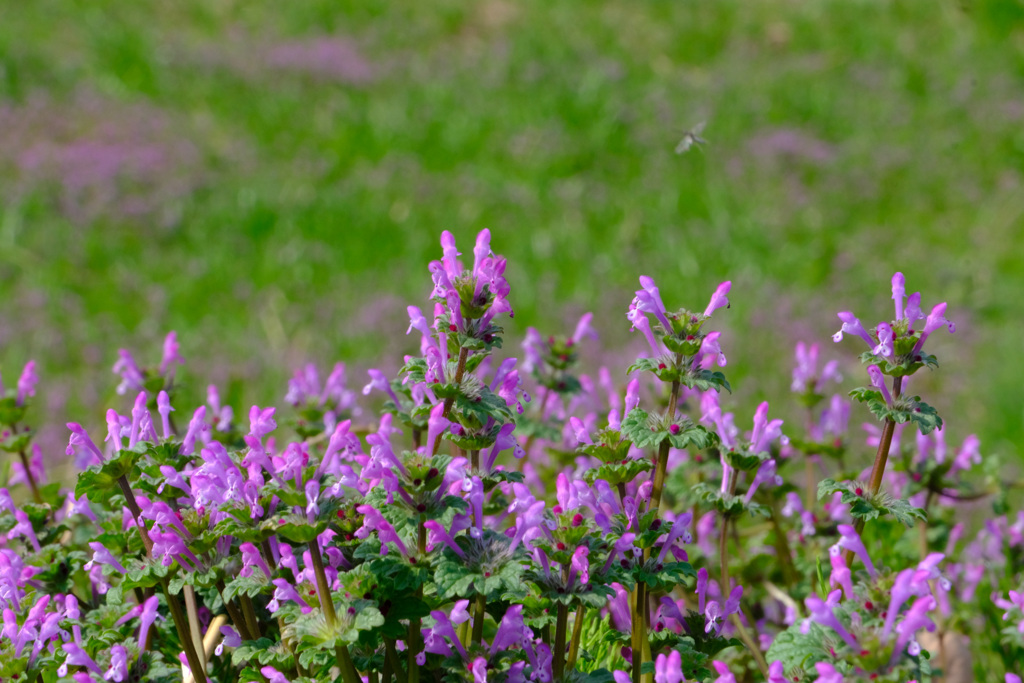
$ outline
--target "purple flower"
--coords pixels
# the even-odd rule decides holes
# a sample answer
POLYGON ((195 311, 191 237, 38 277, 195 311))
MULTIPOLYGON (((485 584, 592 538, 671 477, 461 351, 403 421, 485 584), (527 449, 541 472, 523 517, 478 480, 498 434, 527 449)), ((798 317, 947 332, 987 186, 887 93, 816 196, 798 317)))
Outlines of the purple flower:
POLYGON ((229 405, 221 405, 218 391, 216 385, 210 384, 207 388, 207 402, 210 408, 211 415, 214 422, 213 425, 216 430, 222 432, 230 430, 233 417, 233 408, 229 405))
POLYGON ((873 579, 877 574, 870 557, 859 535, 856 531, 853 526, 846 524, 841 524, 837 526, 841 537, 835 546, 851 551, 860 559, 867 569, 873 579))
POLYGON ((438 403, 431 409, 428 421, 428 437, 426 442, 429 448, 434 448, 434 444, 439 443, 438 441, 443 433, 447 430, 452 422, 443 416, 444 408, 443 403, 438 403))
POLYGON ((705 611, 705 606, 706 592, 708 584, 708 573, 706 568, 701 568, 698 573, 695 592, 698 597, 698 611, 702 613, 705 611))
POLYGON ((84 569, 89 570, 96 563, 110 566, 116 571, 121 574, 126 574, 126 570, 123 566, 103 544, 99 542, 89 542, 89 546, 93 551, 92 559, 84 565, 84 569))
POLYGON ((747 504, 751 501, 757 489, 764 483, 770 482, 777 486, 782 485, 783 481, 781 476, 777 474, 777 463, 773 458, 762 463, 759 467, 745 497, 747 504))
POLYGON ((707 307, 704 312, 704 316, 710 316, 716 310, 724 306, 729 308, 730 304, 727 296, 731 287, 731 281, 723 281, 716 289, 711 298, 707 307))
POLYGON ((147 406, 147 395, 144 390, 137 395, 132 411, 132 421, 131 430, 129 438, 129 448, 133 448, 140 440, 153 442, 158 441, 147 406))
POLYGON ((955 324, 945 319, 944 316, 947 304, 941 303, 936 305, 928 316, 926 320, 925 326, 913 350, 914 355, 919 353, 925 341, 930 334, 941 327, 946 327, 950 333, 955 333, 955 324))
POLYGON ((574 345, 580 343, 584 338, 589 337, 596 340, 598 339, 598 335, 592 324, 593 314, 589 312, 583 315, 578 322, 573 334, 571 340, 574 345))
POLYGON ((312 612, 312 608, 294 586, 285 579, 279 578, 272 581, 275 587, 275 589, 272 600, 268 604, 268 609, 272 614, 280 609, 280 602, 283 600, 294 602, 299 605, 304 615, 312 612))
POLYGON ((31 360, 26 363, 17 383, 17 391, 16 404, 20 406, 24 405, 26 397, 35 396, 38 377, 35 371, 36 364, 34 360, 31 360))
POLYGON ((776 660, 771 663, 769 667, 769 677, 767 683, 790 683, 785 677, 784 667, 783 662, 776 660))
POLYGON ((120 683, 128 678, 128 659, 127 652, 122 645, 116 644, 111 647, 110 654, 110 665, 107 671, 104 675, 104 680, 111 680, 120 683))
MULTIPOLYGON (((455 646, 461 656, 465 659, 467 654, 451 622, 446 614, 442 611, 432 611, 431 616, 435 623, 433 628, 428 630, 428 637, 432 637, 439 640, 441 643, 435 643, 435 647, 447 648, 444 644, 445 639, 450 640, 455 646)), ((436 654, 445 654, 444 652, 433 652, 436 654)), ((450 655, 450 650, 447 654, 450 655)))
POLYGON ((833 341, 838 342, 842 341, 844 334, 853 334, 860 337, 865 340, 869 347, 874 347, 875 343, 857 318, 850 312, 841 312, 837 315, 843 323, 839 331, 833 335, 833 341))
POLYGON ((163 345, 163 355, 159 370, 161 375, 169 378, 173 377, 174 371, 173 364, 184 364, 184 360, 180 355, 176 332, 172 331, 166 335, 163 345))
POLYGON ((652 350, 652 357, 657 357, 666 353, 667 349, 662 346, 656 339, 651 329, 649 321, 640 309, 631 307, 627 313, 627 318, 632 324, 632 329, 640 329, 652 350))
POLYGON ((200 436, 209 430, 209 426, 205 423, 206 407, 201 405, 194 413, 189 425, 179 453, 183 455, 192 455, 195 451, 195 442, 200 436))
MULTIPOLYGON (((915 634, 922 628, 932 631, 936 630, 936 625, 926 614, 936 607, 936 601, 930 594, 917 599, 905 615, 903 619, 896 628, 898 634, 893 654, 893 660, 901 653, 907 644, 914 641, 915 634)), ((919 646, 914 649, 919 650, 919 646)))
POLYGON ((520 445, 514 435, 515 424, 511 422, 501 426, 495 440, 495 442, 487 458, 485 465, 485 469, 489 471, 493 470, 495 460, 498 453, 511 449, 513 450, 513 456, 517 459, 523 458, 526 454, 524 450, 520 445))
POLYGON ((389 381, 386 376, 382 371, 375 369, 370 369, 367 371, 371 381, 363 387, 362 391, 363 395, 368 395, 372 389, 376 389, 385 392, 397 408, 402 406, 397 396, 392 389, 389 381))
MULTIPOLYGON (((1008 590, 1008 601, 1001 598, 994 598, 993 603, 1004 611, 1003 620, 1010 620, 1014 609, 1024 612, 1024 591, 1020 591, 1008 590)), ((1024 617, 1019 622, 1017 628, 1018 632, 1024 634, 1024 617)))
POLYGON ((638 406, 640 401, 639 394, 639 379, 634 377, 627 385, 624 408, 626 414, 638 406))
POLYGON ((260 672, 267 679, 268 683, 290 683, 286 676, 272 666, 267 666, 261 667, 260 672))
POLYGON ((768 451, 770 442, 777 439, 784 445, 788 442, 788 438, 783 435, 781 429, 784 420, 778 419, 768 421, 767 416, 769 406, 768 402, 762 402, 755 413, 753 431, 750 439, 752 452, 759 453, 768 451))
POLYGON ((495 653, 510 649, 515 646, 523 646, 525 640, 532 639, 532 632, 525 624, 522 614, 523 605, 511 605, 507 610, 502 619, 490 647, 491 652, 495 653))
POLYGON ((828 380, 841 381, 841 376, 838 371, 838 361, 833 360, 826 363, 819 374, 817 364, 820 349, 818 344, 807 345, 803 342, 798 342, 795 349, 795 357, 796 363, 793 370, 791 390, 798 393, 814 392, 819 393, 823 392, 825 384, 828 380))
POLYGON ((240 545, 240 549, 242 556, 243 566, 239 573, 239 576, 246 577, 252 576, 254 569, 257 568, 261 570, 269 581, 272 577, 272 571, 254 544, 247 542, 240 545))
POLYGON ((161 416, 163 435, 165 439, 170 439, 173 435, 170 425, 169 414, 174 411, 170 403, 169 397, 166 391, 161 390, 157 397, 158 414, 161 416))
POLYGON ((647 276, 640 276, 639 279, 642 289, 635 292, 634 304, 637 311, 653 314, 662 325, 666 333, 672 334, 673 328, 667 317, 666 309, 661 299, 659 290, 653 279, 647 276))
POLYGON ((818 677, 815 683, 844 683, 844 678, 832 665, 826 662, 816 662, 815 667, 818 673, 818 677))
POLYGON ((713 660, 712 665, 718 675, 718 676, 714 681, 714 683, 736 683, 736 678, 730 671, 727 665, 722 662, 717 660, 713 660))
POLYGON ((258 406, 253 405, 250 410, 249 414, 250 426, 250 434, 256 438, 262 440, 267 434, 276 429, 277 425, 273 418, 277 408, 271 407, 265 408, 261 410, 258 406))
POLYGON ((215 654, 218 656, 222 655, 224 647, 235 648, 239 647, 243 644, 241 638, 237 631, 230 625, 224 625, 219 628, 222 635, 222 639, 215 649, 215 654))
MULTIPOLYGON (((93 659, 75 642, 63 643, 63 649, 66 653, 66 657, 63 663, 58 669, 58 675, 62 677, 67 676, 68 666, 82 666, 102 677, 104 673, 93 659)), ((6 621, 6 610, 5 612, 5 623, 6 621)))
POLYGON ((28 469, 27 473, 21 462, 12 462, 11 467, 11 475, 8 481, 8 485, 22 484, 29 485, 29 477, 38 484, 46 482, 46 474, 41 449, 38 444, 33 443, 31 447, 31 454, 28 459, 28 469))
POLYGON ((850 569, 846 565, 845 560, 840 549, 839 545, 830 547, 830 557, 832 569, 829 581, 830 587, 835 588, 838 584, 843 590, 847 600, 855 600, 856 598, 853 587, 850 569))
POLYGON ((838 603, 842 590, 836 590, 829 594, 827 601, 823 601, 815 595, 808 596, 804 601, 810 615, 808 622, 812 621, 822 626, 830 628, 834 631, 853 649, 859 651, 859 647, 856 641, 835 615, 833 609, 838 603))
MULTIPOLYGON (((907 348, 898 344, 902 339, 912 338, 915 333, 914 324, 924 318, 920 309, 920 293, 915 293, 904 303, 906 289, 903 273, 896 273, 892 279, 892 297, 894 301, 896 317, 892 325, 885 322, 879 323, 874 331, 878 342, 874 341, 856 317, 851 312, 842 312, 838 314, 843 323, 842 329, 833 336, 835 342, 841 341, 845 333, 856 334, 865 340, 874 355, 893 358, 898 348, 907 348)), ((946 303, 941 303, 935 306, 926 320, 925 326, 909 355, 913 358, 918 357, 925 341, 932 332, 945 325, 951 333, 955 331, 955 325, 944 318, 946 303)))
POLYGON ((685 680, 682 670, 682 664, 681 655, 678 650, 673 650, 667 655, 663 654, 659 654, 655 661, 655 683, 683 683, 685 680))
POLYGON ((82 426, 76 423, 67 423, 68 429, 72 432, 68 446, 66 450, 66 455, 74 455, 76 448, 80 448, 91 457, 88 458, 84 461, 90 465, 92 460, 102 463, 104 459, 102 451, 96 445, 82 426))
POLYGON ((667 553, 676 543, 681 537, 684 543, 688 543, 692 542, 692 534, 687 530, 692 520, 692 514, 688 512, 679 516, 673 521, 671 529, 668 536, 662 545, 657 560, 659 564, 664 562, 667 553))
POLYGON ((41 548, 31 522, 26 513, 19 509, 13 511, 16 523, 7 534, 7 539, 12 539, 18 537, 23 537, 30 543, 37 553, 41 548))
POLYGON ((589 564, 588 559, 589 549, 585 546, 578 546, 571 556, 570 566, 571 570, 579 573, 579 579, 582 584, 589 584, 589 564))
POLYGON ((474 679, 474 683, 487 683, 487 660, 483 657, 477 657, 473 662, 470 668, 474 679))
POLYGON ((120 416, 114 409, 108 409, 106 413, 107 435, 105 442, 110 442, 111 449, 115 454, 123 448, 123 436, 130 434, 131 422, 130 418, 120 416))
POLYGON ((130 390, 135 391, 143 390, 144 378, 142 373, 131 354, 128 350, 124 349, 118 350, 119 358, 112 368, 113 372, 121 376, 121 382, 117 388, 117 393, 122 396, 130 390))
POLYGON ((721 333, 716 330, 707 334, 702 341, 700 349, 694 358, 694 368, 701 367, 707 369, 715 362, 720 367, 725 367, 727 363, 726 355, 722 352, 719 340, 721 333))
POLYGON ((367 538, 370 532, 376 532, 381 543, 381 556, 386 555, 388 551, 387 542, 395 543, 402 555, 409 557, 408 549, 392 525, 376 509, 369 505, 360 505, 355 509, 363 515, 363 526, 355 532, 357 538, 367 538))

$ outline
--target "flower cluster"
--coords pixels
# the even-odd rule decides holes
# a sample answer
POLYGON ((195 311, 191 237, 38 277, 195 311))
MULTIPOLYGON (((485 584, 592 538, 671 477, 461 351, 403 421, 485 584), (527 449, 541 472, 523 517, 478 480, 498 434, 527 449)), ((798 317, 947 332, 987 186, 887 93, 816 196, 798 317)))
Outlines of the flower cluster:
POLYGON ((487 230, 476 238, 471 269, 462 265, 453 235, 442 233, 440 260, 430 263, 432 309, 409 306, 409 333, 418 332, 418 355, 407 355, 395 377, 373 368, 361 393, 350 389, 343 362, 324 375, 311 363, 295 372, 284 395, 288 411, 260 403, 238 414, 210 384, 204 405, 189 406, 176 389, 184 361, 174 332, 167 335, 159 364, 147 369, 123 348, 114 367, 125 403, 110 408, 96 425, 70 422, 67 452, 80 471, 72 491, 47 466, 27 419, 40 382, 30 361, 12 390, 0 385, 0 446, 12 459, 0 498, 0 680, 57 681, 335 682, 598 683, 929 681, 964 662, 952 644, 958 634, 986 634, 975 653, 978 670, 1019 682, 1009 668, 1024 658, 1024 512, 1014 511, 975 435, 954 447, 933 408, 905 392, 906 377, 937 362, 921 350, 927 336, 947 323, 944 303, 923 316, 918 293, 906 299, 902 275, 893 278, 896 319, 867 331, 847 312, 840 332, 865 338, 870 387, 852 391, 880 420, 863 441, 848 434, 851 402, 828 388, 841 380, 838 359, 824 361, 819 344, 798 343, 791 384, 804 419, 782 421, 781 401, 761 402, 751 418, 736 419, 727 404, 725 338, 705 328, 713 313, 729 305, 730 282, 721 283, 702 312, 666 308, 653 278, 643 276, 626 316, 650 347, 624 374, 605 366, 590 375, 582 369, 598 326, 590 313, 567 325, 572 334, 526 331, 523 360, 495 357, 512 311, 505 259, 493 253, 487 230), (980 523, 965 512, 992 497, 996 513, 980 523), (860 456, 866 447, 876 451, 869 471, 860 456))

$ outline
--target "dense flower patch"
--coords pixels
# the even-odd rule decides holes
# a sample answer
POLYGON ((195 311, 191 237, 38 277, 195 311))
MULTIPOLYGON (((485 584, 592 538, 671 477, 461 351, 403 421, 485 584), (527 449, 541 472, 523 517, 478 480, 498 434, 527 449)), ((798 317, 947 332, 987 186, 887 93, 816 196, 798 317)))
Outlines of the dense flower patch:
POLYGON ((420 354, 406 357, 396 378, 372 369, 362 393, 384 399, 379 417, 348 386, 343 363, 324 376, 313 365, 297 370, 284 395, 288 410, 253 405, 241 422, 210 385, 207 404, 190 411, 175 403, 175 376, 183 362, 174 332, 167 336, 160 365, 145 368, 123 349, 115 366, 130 411, 107 410, 105 439, 72 422, 68 450, 80 470, 73 492, 50 482, 25 415, 38 383, 33 362, 0 400, 1 447, 13 458, 6 488, 0 491, 0 605, 3 609, 0 678, 33 681, 334 681, 379 683, 433 681, 676 683, 683 681, 934 681, 949 676, 968 657, 990 677, 1012 682, 1024 656, 1024 519, 975 436, 947 445, 942 418, 909 388, 914 374, 939 362, 924 349, 931 334, 955 330, 942 303, 925 313, 918 293, 907 297, 901 273, 891 280, 896 316, 869 329, 847 311, 834 338, 860 337, 869 385, 848 392, 879 421, 867 431, 875 462, 863 470, 859 441, 849 430, 852 402, 838 392, 838 361, 822 363, 819 344, 798 344, 791 388, 807 414, 803 426, 784 425, 763 402, 743 430, 727 407, 726 340, 711 327, 729 305, 730 282, 720 284, 704 308, 669 310, 652 278, 643 277, 626 317, 651 348, 623 373, 602 367, 595 378, 578 372, 579 348, 597 337, 588 313, 568 337, 527 331, 521 359, 492 360, 513 311, 503 257, 494 256, 485 230, 464 267, 451 234, 443 233, 441 260, 431 263, 430 314, 410 305, 408 333, 420 335, 420 354), (950 647, 966 633, 970 649, 950 647))

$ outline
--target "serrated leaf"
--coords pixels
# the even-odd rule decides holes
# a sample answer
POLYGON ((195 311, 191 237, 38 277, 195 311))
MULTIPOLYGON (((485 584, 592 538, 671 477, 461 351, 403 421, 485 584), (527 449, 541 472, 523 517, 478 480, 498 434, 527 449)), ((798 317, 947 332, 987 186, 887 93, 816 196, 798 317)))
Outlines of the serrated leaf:
POLYGON ((850 513, 855 517, 868 521, 878 518, 883 515, 890 514, 898 521, 910 528, 918 521, 925 521, 927 516, 924 510, 913 506, 906 500, 896 498, 883 491, 873 495, 867 492, 864 487, 852 482, 837 482, 831 479, 825 479, 818 484, 818 500, 841 492, 841 501, 850 506, 850 513))
POLYGON ((796 668, 810 668, 810 663, 827 660, 831 655, 824 646, 825 634, 821 626, 812 622, 807 634, 801 633, 801 623, 796 623, 777 635, 767 653, 766 658, 770 661, 781 660, 786 671, 796 668))
POLYGON ((891 420, 898 424, 909 422, 914 423, 922 434, 927 434, 942 427, 943 421, 934 408, 928 404, 921 401, 919 396, 901 397, 895 401, 893 406, 887 405, 879 391, 861 387, 850 392, 850 396, 867 405, 869 409, 880 421, 891 420))
POLYGON ((84 495, 93 501, 103 500, 105 493, 116 486, 119 478, 129 473, 148 446, 144 441, 132 449, 123 449, 111 458, 102 463, 93 465, 79 474, 75 489, 75 496, 79 498, 84 495))

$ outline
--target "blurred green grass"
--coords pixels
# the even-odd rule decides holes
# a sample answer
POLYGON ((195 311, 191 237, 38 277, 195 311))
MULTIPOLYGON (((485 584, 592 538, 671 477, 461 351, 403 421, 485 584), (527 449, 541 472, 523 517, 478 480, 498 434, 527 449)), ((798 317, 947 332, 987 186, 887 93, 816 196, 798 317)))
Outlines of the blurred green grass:
POLYGON ((955 440, 977 431, 991 453, 1021 454, 1024 314, 1024 4, 1015 0, 960 2, 613 1, 609 2, 238 2, 227 0, 166 3, 1 0, 0 107, 22 127, 17 136, 0 134, 0 361, 9 383, 27 357, 39 359, 52 422, 99 422, 114 385, 108 369, 121 345, 152 363, 165 330, 178 329, 196 401, 207 376, 227 385, 235 402, 278 401, 292 366, 309 359, 367 367, 388 352, 391 370, 406 349, 404 305, 424 305, 430 284, 425 264, 439 255, 438 234, 449 228, 468 254, 475 232, 490 227, 496 252, 507 255, 516 316, 507 336, 512 347, 530 323, 546 330, 570 330, 574 314, 593 309, 610 350, 630 344, 624 313, 639 274, 654 275, 669 306, 702 307, 718 281, 733 279, 732 310, 720 316, 738 404, 784 395, 794 342, 820 340, 828 354, 848 360, 848 388, 860 382, 855 343, 831 346, 837 310, 854 310, 867 324, 891 317, 888 278, 899 269, 928 306, 945 299, 959 332, 933 339, 942 368, 912 387, 941 408, 955 440), (76 140, 108 126, 107 137, 156 149, 155 170, 136 192, 158 199, 158 208, 133 212, 118 205, 123 178, 87 212, 69 199, 59 171, 25 183, 24 155, 53 145, 39 111, 67 124, 76 140), (282 46, 314 46, 317 40, 350 49, 356 75, 280 63, 282 46), (681 155, 672 152, 684 131, 704 119, 709 146, 681 155))

